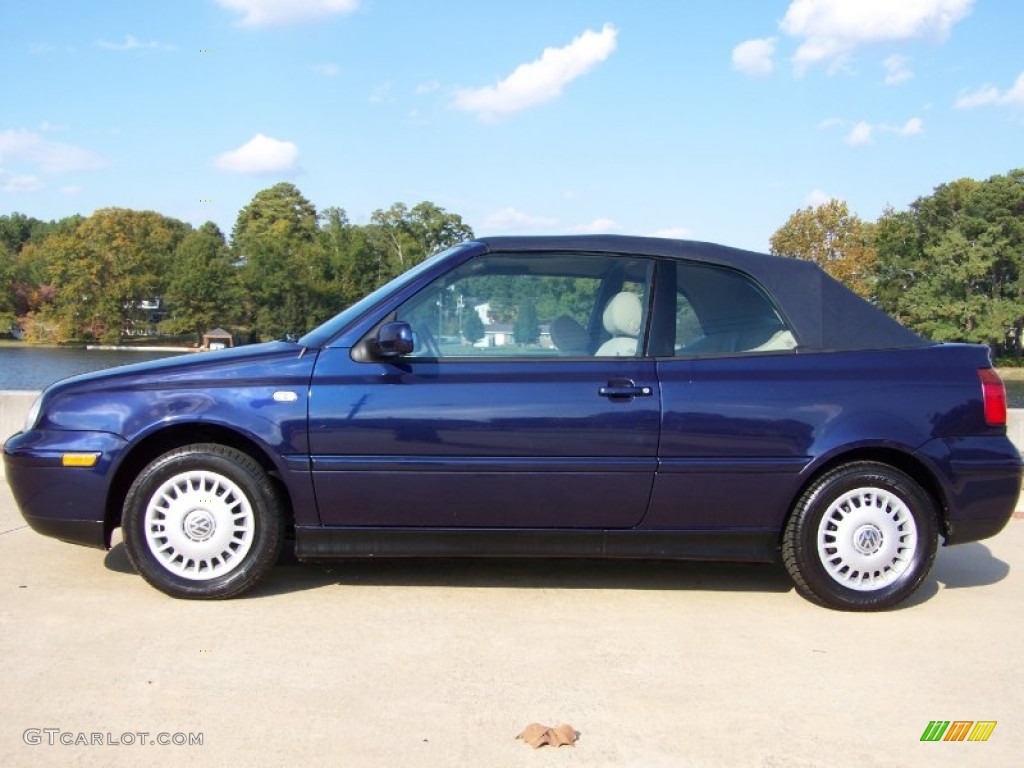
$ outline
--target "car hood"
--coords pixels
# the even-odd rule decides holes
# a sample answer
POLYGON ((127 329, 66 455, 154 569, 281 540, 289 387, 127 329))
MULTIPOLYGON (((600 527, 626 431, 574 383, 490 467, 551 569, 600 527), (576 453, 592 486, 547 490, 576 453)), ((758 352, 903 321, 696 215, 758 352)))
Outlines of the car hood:
POLYGON ((272 365, 279 360, 296 359, 307 355, 307 348, 290 342, 276 341, 223 350, 191 354, 126 365, 78 375, 58 381, 46 389, 47 395, 52 396, 72 391, 80 392, 137 386, 153 386, 156 382, 169 387, 223 382, 226 377, 249 379, 273 375, 272 365))

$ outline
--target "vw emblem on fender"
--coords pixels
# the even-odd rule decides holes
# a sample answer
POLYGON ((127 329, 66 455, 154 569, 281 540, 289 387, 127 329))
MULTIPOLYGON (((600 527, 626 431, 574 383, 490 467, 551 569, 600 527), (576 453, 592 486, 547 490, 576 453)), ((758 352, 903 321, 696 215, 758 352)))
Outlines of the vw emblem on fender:
POLYGON ((880 549, 883 541, 883 537, 881 531, 873 525, 864 525, 855 532, 854 537, 854 545, 861 554, 868 555, 873 554, 880 549))

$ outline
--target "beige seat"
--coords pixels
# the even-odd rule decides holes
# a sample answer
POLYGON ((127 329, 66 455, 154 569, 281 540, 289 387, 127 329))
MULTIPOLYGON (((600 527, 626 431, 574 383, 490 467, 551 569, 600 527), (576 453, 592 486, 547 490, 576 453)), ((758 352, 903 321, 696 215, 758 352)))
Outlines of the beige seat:
POLYGON ((595 353, 595 356, 635 356, 637 352, 638 342, 642 318, 642 306, 639 296, 630 292, 620 292, 610 300, 603 313, 603 326, 612 338, 602 344, 595 353))

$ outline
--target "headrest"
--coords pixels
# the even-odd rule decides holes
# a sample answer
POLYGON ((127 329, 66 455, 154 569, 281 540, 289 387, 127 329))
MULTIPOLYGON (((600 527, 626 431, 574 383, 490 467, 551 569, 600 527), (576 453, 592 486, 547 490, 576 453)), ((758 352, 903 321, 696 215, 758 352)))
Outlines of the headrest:
POLYGON ((603 324, 606 331, 614 336, 623 336, 638 337, 640 330, 642 311, 641 299, 635 294, 630 292, 620 292, 610 300, 603 313, 603 324))
POLYGON ((577 321, 566 315, 561 315, 553 320, 550 325, 549 331, 552 342, 558 350, 566 354, 586 354, 589 339, 587 332, 577 321))

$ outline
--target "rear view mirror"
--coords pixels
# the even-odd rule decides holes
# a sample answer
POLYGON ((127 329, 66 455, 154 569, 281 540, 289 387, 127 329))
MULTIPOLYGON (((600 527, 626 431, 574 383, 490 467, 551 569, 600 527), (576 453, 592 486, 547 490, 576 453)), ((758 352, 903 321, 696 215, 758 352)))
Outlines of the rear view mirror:
POLYGON ((412 327, 407 322, 390 322, 381 326, 372 345, 373 352, 376 357, 390 359, 413 353, 415 345, 412 327))

